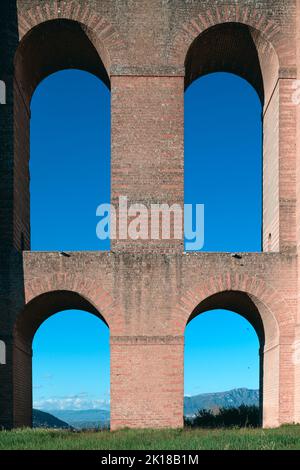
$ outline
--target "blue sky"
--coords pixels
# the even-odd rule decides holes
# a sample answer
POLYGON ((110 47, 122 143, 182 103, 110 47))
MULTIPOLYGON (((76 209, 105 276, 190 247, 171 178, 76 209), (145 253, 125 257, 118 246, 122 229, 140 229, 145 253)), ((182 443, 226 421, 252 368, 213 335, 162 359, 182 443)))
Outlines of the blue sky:
MULTIPOLYGON (((34 93, 31 105, 31 225, 33 250, 97 250, 110 248, 108 243, 97 239, 95 229, 98 221, 95 214, 97 205, 110 200, 109 168, 110 164, 110 93, 100 80, 85 72, 68 70, 52 75, 42 82, 34 93)), ((203 77, 192 84, 185 93, 185 203, 205 203, 205 243, 203 251, 261 251, 261 105, 254 89, 245 81, 233 75, 219 73, 203 77)), ((101 408, 109 406, 109 330, 99 319, 85 312, 67 311, 49 318, 36 333, 33 346, 34 405, 42 409, 73 408, 101 408)), ((185 338, 185 395, 200 393, 226 390, 237 387, 258 388, 258 339, 251 325, 237 314, 219 310, 200 315, 187 326, 185 338)))

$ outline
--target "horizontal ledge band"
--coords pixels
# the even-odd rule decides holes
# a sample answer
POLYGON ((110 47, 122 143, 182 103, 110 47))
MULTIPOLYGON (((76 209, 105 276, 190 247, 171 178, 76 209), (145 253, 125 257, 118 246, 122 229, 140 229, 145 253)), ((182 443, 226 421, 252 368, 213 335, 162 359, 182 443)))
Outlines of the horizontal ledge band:
POLYGON ((112 65, 109 72, 109 76, 147 76, 152 77, 150 76, 157 77, 172 76, 185 77, 185 71, 184 67, 164 66, 156 66, 144 67, 134 66, 112 65))
POLYGON ((184 343, 184 336, 111 336, 110 339, 111 344, 143 345, 153 344, 164 345, 174 344, 183 345, 184 343))

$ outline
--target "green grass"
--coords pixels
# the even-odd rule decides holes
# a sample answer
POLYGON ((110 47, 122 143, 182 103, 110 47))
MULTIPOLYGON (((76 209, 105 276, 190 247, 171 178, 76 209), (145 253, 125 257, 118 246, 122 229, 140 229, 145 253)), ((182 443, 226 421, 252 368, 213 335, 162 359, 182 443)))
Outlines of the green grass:
POLYGON ((300 449, 300 425, 291 425, 269 430, 255 429, 229 429, 207 430, 202 429, 164 430, 126 430, 111 432, 106 431, 92 432, 74 432, 58 430, 46 430, 42 429, 36 430, 26 429, 0 432, 0 450, 80 450, 170 450, 282 450, 300 449))

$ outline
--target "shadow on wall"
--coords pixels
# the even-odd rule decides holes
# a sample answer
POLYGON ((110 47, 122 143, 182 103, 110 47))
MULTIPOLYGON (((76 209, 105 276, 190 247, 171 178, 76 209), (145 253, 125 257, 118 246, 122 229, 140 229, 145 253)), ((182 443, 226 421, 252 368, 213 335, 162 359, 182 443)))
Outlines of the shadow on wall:
POLYGON ((5 104, 2 104, 3 101, 0 96, 1 103, 0 108, 0 176, 0 244, 2 248, 5 243, 5 245, 9 245, 11 241, 13 230, 12 214, 10 210, 12 195, 13 170, 12 159, 14 148, 13 107, 13 79, 14 69, 13 65, 14 57, 18 44, 18 34, 17 13, 16 0, 1 0, 0 5, 0 66, 1 96, 5 91, 5 104))
POLYGON ((16 0, 0 0, 0 79, 5 83, 6 95, 6 103, 0 106, 0 244, 1 248, 0 253, 0 343, 1 347, 0 356, 0 426, 10 428, 14 425, 13 394, 15 384, 13 373, 13 326, 16 313, 22 310, 25 302, 24 287, 23 260, 22 253, 14 248, 14 236, 17 231, 14 220, 13 201, 15 196, 14 192, 18 182, 13 160, 15 146, 14 109, 13 85, 14 81, 14 68, 13 63, 19 40, 18 37, 17 4, 16 0))

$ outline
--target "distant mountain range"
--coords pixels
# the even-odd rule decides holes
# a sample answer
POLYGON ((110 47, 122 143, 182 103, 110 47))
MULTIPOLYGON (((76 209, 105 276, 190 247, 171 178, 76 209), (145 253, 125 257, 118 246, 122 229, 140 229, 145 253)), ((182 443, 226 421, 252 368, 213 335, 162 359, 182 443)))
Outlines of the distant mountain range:
POLYGON ((201 394, 194 396, 184 398, 184 416, 193 416, 198 410, 203 409, 208 409, 215 410, 222 407, 226 408, 233 407, 238 407, 243 404, 248 406, 253 405, 259 406, 259 391, 245 388, 239 388, 224 392, 222 392, 201 394))
POLYGON ((36 428, 52 428, 67 429, 71 429, 72 427, 68 424, 49 413, 34 409, 33 410, 33 427, 36 428))
POLYGON ((110 412, 107 410, 103 410, 92 409, 88 410, 51 410, 51 413, 56 417, 68 423, 74 428, 80 429, 95 428, 105 428, 109 427, 110 419, 110 412))
MULTIPOLYGON (((99 410, 91 409, 89 410, 51 410, 51 414, 37 410, 33 410, 34 423, 34 427, 63 428, 74 428, 78 429, 91 428, 105 428, 109 427, 110 417, 110 412, 107 410, 99 410)), ((216 410, 222 407, 228 408, 231 407, 237 407, 243 404, 248 405, 259 405, 259 391, 245 388, 240 388, 224 392, 210 393, 201 394, 189 397, 184 397, 184 415, 191 417, 201 409, 209 409, 216 410)))

